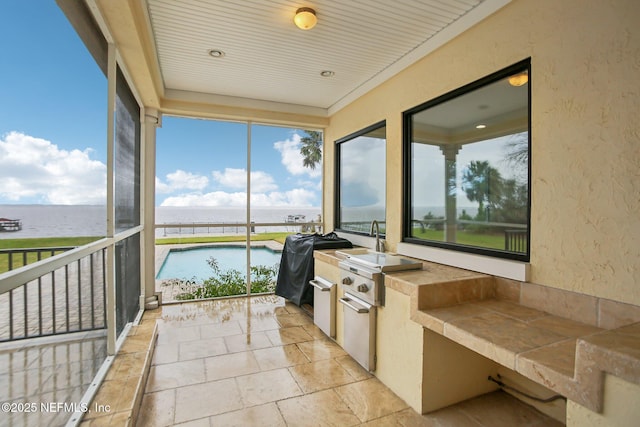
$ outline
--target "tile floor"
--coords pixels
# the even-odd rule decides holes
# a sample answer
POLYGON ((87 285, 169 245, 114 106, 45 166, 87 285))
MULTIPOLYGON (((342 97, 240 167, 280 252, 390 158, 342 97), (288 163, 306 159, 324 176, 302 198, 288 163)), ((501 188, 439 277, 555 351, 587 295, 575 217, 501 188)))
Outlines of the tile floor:
POLYGON ((0 426, 23 427, 61 426, 65 424, 73 410, 59 410, 55 405, 79 403, 107 356, 105 331, 95 331, 8 342, 0 344, 0 403, 13 405, 11 410, 3 409, 0 415, 0 426), (48 411, 42 406, 53 405, 48 411))
POLYGON ((416 413, 379 381, 365 370, 314 325, 311 317, 297 307, 276 296, 268 296, 200 302, 163 306, 158 321, 158 339, 138 419, 138 426, 379 426, 518 426, 537 427, 562 425, 502 392, 493 393, 423 416, 416 413))

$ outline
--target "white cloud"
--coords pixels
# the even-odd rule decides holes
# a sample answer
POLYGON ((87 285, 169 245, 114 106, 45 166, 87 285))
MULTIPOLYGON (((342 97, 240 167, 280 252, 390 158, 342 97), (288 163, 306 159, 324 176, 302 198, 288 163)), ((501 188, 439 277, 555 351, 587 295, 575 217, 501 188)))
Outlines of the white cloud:
POLYGON ((305 206, 314 206, 318 204, 317 195, 315 192, 300 188, 296 188, 285 192, 273 192, 266 194, 252 194, 251 202, 253 206, 265 207, 276 206, 296 206, 300 207, 305 206))
MULTIPOLYGON (((246 192, 230 192, 217 191, 204 194, 192 193, 168 197, 162 202, 161 206, 214 206, 231 207, 246 206, 246 192)), ((309 206, 317 206, 318 202, 316 193, 305 189, 295 189, 285 192, 255 193, 251 194, 251 203, 253 207, 296 206, 294 207, 309 206)))
POLYGON ((174 172, 170 173, 166 175, 166 183, 162 182, 159 178, 156 177, 156 191, 163 194, 170 193, 179 190, 203 190, 208 186, 209 180, 206 176, 198 175, 178 169, 174 172))
POLYGON ((386 170, 385 160, 386 156, 386 143, 384 139, 368 137, 361 137, 356 144, 347 143, 341 144, 340 150, 341 164, 340 173, 342 196, 347 198, 348 205, 355 206, 377 205, 381 206, 385 204, 386 170))
POLYGON ((311 169, 303 166, 303 157, 300 152, 301 142, 301 136, 295 133, 290 140, 280 141, 274 143, 274 148, 280 152, 282 164, 286 167, 287 171, 293 175, 300 175, 307 174, 311 177, 318 177, 322 175, 321 167, 316 167, 316 169, 311 169))
MULTIPOLYGON (((247 176, 246 169, 226 168, 224 172, 214 171, 212 173, 214 180, 224 187, 232 189, 245 190, 247 185, 247 176)), ((262 193, 276 190, 278 187, 271 175, 262 171, 251 171, 251 189, 252 193, 262 193)))
POLYGON ((220 206, 229 207, 246 206, 246 193, 239 192, 233 193, 229 193, 221 191, 217 191, 204 194, 196 193, 185 194, 168 197, 162 202, 161 206, 220 206))
POLYGON ((104 204, 106 200, 106 165, 99 161, 90 159, 91 149, 66 151, 45 139, 37 138, 18 132, 10 132, 0 139, 0 198, 10 202, 69 204, 104 204))

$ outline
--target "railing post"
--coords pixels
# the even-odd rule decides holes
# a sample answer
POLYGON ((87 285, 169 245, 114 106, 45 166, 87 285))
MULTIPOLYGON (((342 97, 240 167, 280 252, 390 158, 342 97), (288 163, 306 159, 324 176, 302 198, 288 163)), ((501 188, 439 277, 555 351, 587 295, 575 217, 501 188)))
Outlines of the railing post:
POLYGON ((107 355, 115 355, 116 351, 116 342, 117 338, 116 331, 116 297, 115 274, 115 245, 111 244, 106 249, 107 254, 106 265, 106 278, 105 282, 106 286, 106 298, 107 340, 107 355))
POLYGON ((114 238, 115 230, 115 124, 117 67, 116 56, 116 46, 112 43, 108 43, 107 85, 107 205, 107 238, 111 241, 107 248, 107 269, 106 273, 107 305, 107 355, 116 355, 116 305, 115 260, 115 242, 114 238))

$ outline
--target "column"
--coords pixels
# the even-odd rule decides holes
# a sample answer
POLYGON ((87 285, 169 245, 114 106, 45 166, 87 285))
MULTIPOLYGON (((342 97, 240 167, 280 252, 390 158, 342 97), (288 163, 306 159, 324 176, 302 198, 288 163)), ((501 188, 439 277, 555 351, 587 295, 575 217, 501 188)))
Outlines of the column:
MULTIPOLYGON (((143 171, 143 220, 144 226, 142 239, 143 243, 143 252, 142 257, 144 265, 143 272, 143 299, 155 296, 155 187, 156 165, 156 129, 161 126, 161 113, 157 110, 153 108, 145 108, 144 122, 143 171)), ((141 301, 141 307, 145 306, 145 301, 141 301)))
POLYGON ((457 218, 456 179, 456 158, 461 146, 453 143, 449 145, 441 145, 440 148, 444 155, 445 165, 444 169, 445 177, 445 242, 456 242, 457 218))

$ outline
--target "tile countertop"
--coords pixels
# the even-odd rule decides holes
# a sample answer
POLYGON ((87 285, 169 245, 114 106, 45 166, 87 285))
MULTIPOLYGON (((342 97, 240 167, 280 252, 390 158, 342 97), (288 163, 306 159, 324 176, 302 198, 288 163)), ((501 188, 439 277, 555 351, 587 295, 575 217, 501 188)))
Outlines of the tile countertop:
MULTIPOLYGON (((497 299, 495 278, 489 275, 424 261, 422 270, 386 273, 385 286, 411 297, 411 319, 425 327, 444 336, 537 382, 596 412, 602 412, 605 372, 640 385, 640 323, 608 330, 560 317, 507 300, 497 299)), ((314 259, 337 266, 339 259, 331 249, 314 252, 314 259)))

